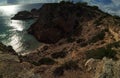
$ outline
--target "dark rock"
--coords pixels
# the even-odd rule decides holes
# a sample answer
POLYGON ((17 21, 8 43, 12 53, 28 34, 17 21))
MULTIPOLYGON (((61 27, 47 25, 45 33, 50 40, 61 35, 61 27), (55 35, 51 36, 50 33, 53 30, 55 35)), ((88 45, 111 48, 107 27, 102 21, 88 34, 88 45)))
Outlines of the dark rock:
POLYGON ((13 17, 10 19, 18 20, 22 20, 33 19, 33 15, 28 11, 22 11, 20 12, 19 12, 13 17))
POLYGON ((18 55, 17 54, 13 48, 11 47, 13 46, 7 46, 2 43, 0 43, 0 51, 2 51, 2 52, 14 55, 18 55))
POLYGON ((31 10, 31 14, 33 15, 33 18, 38 18, 39 16, 39 11, 38 10, 34 8, 34 9, 31 10))
MULTIPOLYGON (((65 4, 46 4, 42 6, 39 10, 40 17, 38 19, 28 30, 28 34, 29 33, 35 36, 40 42, 49 43, 55 43, 59 41, 59 40, 63 38, 70 37, 72 35, 79 34, 78 30, 81 31, 81 29, 79 29, 76 31, 77 28, 82 28, 80 27, 79 26, 79 20, 86 22, 94 18, 92 17, 94 16, 95 18, 98 13, 97 12, 95 16, 92 10, 88 13, 88 9, 86 9, 80 6, 72 4, 73 3, 67 3, 65 4), (82 16, 77 16, 77 13, 80 13, 81 15, 82 16), (91 16, 92 14, 93 16, 91 16), (78 33, 76 33, 77 31, 78 33)), ((30 12, 35 12, 38 10, 34 9, 30 12)))

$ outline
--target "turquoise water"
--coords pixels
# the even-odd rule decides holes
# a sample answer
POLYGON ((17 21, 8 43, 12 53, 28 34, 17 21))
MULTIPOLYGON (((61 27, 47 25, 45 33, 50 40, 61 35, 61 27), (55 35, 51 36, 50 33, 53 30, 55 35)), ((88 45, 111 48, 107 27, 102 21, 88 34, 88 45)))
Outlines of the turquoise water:
POLYGON ((32 23, 34 23, 34 20, 21 21, 19 20, 11 20, 11 17, 19 11, 24 10, 31 10, 33 8, 39 8, 43 5, 41 4, 31 4, 27 5, 16 5, 4 6, 0 6, 0 42, 2 42, 6 45, 11 45, 15 51, 19 53, 23 53, 30 52, 32 50, 33 50, 39 46, 40 44, 34 37, 28 34, 26 30, 29 28, 32 23))

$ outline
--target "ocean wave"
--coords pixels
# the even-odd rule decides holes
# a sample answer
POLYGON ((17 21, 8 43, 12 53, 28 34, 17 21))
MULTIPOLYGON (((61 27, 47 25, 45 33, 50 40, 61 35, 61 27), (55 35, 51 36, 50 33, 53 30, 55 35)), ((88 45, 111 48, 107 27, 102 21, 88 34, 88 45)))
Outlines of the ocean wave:
POLYGON ((0 38, 2 38, 6 37, 6 34, 0 34, 0 38))

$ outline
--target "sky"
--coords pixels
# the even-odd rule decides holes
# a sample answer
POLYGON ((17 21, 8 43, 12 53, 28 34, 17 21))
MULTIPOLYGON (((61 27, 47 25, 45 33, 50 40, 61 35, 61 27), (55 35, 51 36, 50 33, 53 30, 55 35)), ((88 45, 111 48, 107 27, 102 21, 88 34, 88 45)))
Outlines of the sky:
MULTIPOLYGON (((96 5, 97 6, 102 10, 111 14, 115 15, 119 15, 120 17, 120 0, 80 0, 82 1, 88 2, 89 5, 96 5)), ((79 0, 75 0, 78 1, 79 1, 79 0)))
MULTIPOLYGON (((76 2, 83 1, 81 2, 86 2, 90 5, 96 5, 97 6, 102 10, 106 12, 110 13, 114 15, 119 15, 120 17, 120 0, 72 0, 72 1, 76 2)), ((47 3, 52 2, 58 2, 62 0, 0 0, 0 5, 14 4, 18 4, 29 3, 46 3, 49 2, 47 3)))

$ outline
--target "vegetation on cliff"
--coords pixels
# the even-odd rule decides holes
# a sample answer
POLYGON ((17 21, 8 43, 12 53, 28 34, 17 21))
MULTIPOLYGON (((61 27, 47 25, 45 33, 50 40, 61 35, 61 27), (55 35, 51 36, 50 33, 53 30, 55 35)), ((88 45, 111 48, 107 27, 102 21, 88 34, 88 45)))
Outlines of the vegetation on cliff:
MULTIPOLYGON (((60 2, 62 3, 53 3, 45 4, 39 9, 38 10, 34 9, 30 12, 38 14, 39 16, 36 22, 28 29, 28 33, 32 34, 36 39, 45 44, 42 45, 37 49, 29 54, 28 54, 24 56, 19 56, 20 63, 21 69, 25 64, 25 68, 27 65, 30 72, 25 73, 24 75, 29 74, 30 77, 35 77, 50 78, 119 78, 120 73, 119 75, 120 57, 120 35, 120 21, 119 17, 113 16, 109 14, 102 12, 98 7, 94 6, 89 6, 85 3, 60 2), (30 73, 32 73, 32 76, 31 75, 30 73)), ((20 72, 23 74, 25 71, 20 72)), ((1 47, 0 50, 2 50, 1 47)), ((15 76, 18 77, 20 76, 15 76)))
POLYGON ((60 2, 62 3, 48 4, 44 4, 39 10, 39 14, 41 15, 38 19, 28 30, 29 33, 36 37, 36 39, 40 41, 40 42, 47 43, 46 45, 49 45, 46 50, 41 48, 35 53, 28 55, 24 58, 22 58, 23 60, 28 59, 32 59, 33 62, 39 63, 39 60, 44 58, 48 58, 49 57, 55 60, 56 63, 52 64, 52 66, 50 65, 47 66, 52 68, 47 68, 49 70, 43 71, 46 73, 42 73, 42 77, 46 76, 46 78, 50 78, 48 77, 54 78, 58 77, 65 78, 79 78, 77 77, 84 78, 103 78, 108 76, 101 73, 97 74, 92 72, 99 72, 99 70, 103 70, 105 69, 101 69, 102 67, 99 69, 99 63, 102 63, 102 65, 111 59, 115 61, 119 60, 119 46, 120 48, 119 43, 120 38, 119 34, 120 26, 120 22, 119 24, 120 19, 116 18, 116 17, 109 14, 103 12, 96 6, 89 6, 85 3, 60 2), (45 74, 49 72, 49 75, 45 74), (33 55, 35 57, 30 57, 33 55), (105 60, 105 62, 102 61, 105 60), (80 76, 77 75, 80 74, 80 76), (99 76, 103 75, 102 76, 102 77, 99 76))

